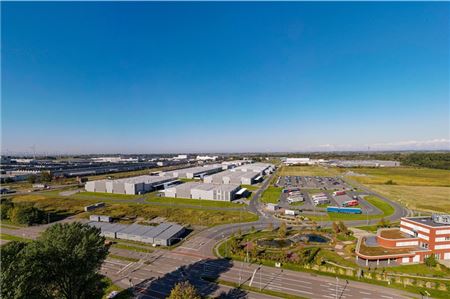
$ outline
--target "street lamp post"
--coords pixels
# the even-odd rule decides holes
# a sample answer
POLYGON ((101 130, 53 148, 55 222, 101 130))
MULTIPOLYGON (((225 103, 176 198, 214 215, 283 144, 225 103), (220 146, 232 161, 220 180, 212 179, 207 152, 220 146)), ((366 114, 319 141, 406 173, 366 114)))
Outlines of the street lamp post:
POLYGON ((339 280, 337 276, 336 279, 336 289, 335 298, 338 299, 338 284, 339 280))

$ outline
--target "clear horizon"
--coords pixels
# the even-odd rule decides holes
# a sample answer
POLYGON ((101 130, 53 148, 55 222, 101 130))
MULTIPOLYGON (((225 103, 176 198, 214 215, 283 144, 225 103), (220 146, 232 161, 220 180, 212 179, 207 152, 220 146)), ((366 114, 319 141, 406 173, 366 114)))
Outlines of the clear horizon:
POLYGON ((435 150, 450 150, 450 23, 450 3, 353 3, 248 3, 66 2, 60 3, 2 2, 2 57, 1 150, 3 154, 14 152, 31 153, 34 145, 37 153, 84 154, 106 153, 263 152, 356 151, 435 150))

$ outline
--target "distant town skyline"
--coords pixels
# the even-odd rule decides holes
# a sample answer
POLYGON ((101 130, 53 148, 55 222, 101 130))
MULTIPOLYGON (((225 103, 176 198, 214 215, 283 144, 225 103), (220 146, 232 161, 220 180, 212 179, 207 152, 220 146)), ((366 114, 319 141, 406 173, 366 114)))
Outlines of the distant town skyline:
POLYGON ((325 151, 450 150, 450 3, 393 3, 358 3, 352 2, 320 3, 290 2, 281 3, 131 2, 2 2, 2 60, 1 153, 59 153, 76 154, 101 153, 278 152, 325 151))

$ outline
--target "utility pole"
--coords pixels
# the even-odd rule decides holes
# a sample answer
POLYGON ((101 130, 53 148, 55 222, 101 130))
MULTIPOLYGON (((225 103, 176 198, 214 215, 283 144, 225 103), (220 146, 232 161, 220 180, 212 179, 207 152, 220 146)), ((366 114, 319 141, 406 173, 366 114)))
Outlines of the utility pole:
POLYGON ((335 299, 338 299, 338 282, 339 280, 337 276, 336 277, 336 288, 335 299))
POLYGON ((368 210, 366 207, 366 220, 367 218, 366 222, 367 220, 367 225, 369 225, 369 219, 368 214, 368 210))
POLYGON ((262 264, 260 264, 260 291, 262 291, 262 264))

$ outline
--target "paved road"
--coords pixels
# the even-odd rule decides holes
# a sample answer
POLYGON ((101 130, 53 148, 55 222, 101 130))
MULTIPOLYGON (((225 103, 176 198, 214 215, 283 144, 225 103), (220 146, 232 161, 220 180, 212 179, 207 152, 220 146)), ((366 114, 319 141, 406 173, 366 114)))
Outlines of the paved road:
MULTIPOLYGON (((194 252, 187 253, 176 251, 155 252, 148 256, 147 262, 135 263, 129 263, 115 260, 106 262, 102 269, 103 273, 112 278, 115 283, 125 286, 130 284, 135 285, 138 297, 147 298, 163 298, 169 293, 171 288, 178 282, 187 279, 197 287, 203 296, 216 296, 222 292, 234 291, 208 282, 203 278, 218 279, 246 285, 251 285, 257 289, 274 291, 311 298, 335 298, 337 292, 338 298, 348 298, 352 299, 367 298, 375 299, 413 298, 418 296, 398 290, 351 281, 337 280, 333 277, 319 276, 306 273, 286 270, 227 260, 210 258, 194 252)), ((274 297, 251 293, 248 298, 272 298, 274 297)), ((240 298, 237 293, 234 298, 240 298)))
MULTIPOLYGON (((104 264, 101 271, 121 287, 135 286, 136 296, 140 298, 164 298, 176 282, 188 279, 197 286, 201 293, 206 296, 216 296, 222 293, 232 294, 232 298, 243 298, 239 290, 209 282, 202 278, 206 276, 213 279, 220 279, 237 283, 250 284, 252 274, 256 273, 251 286, 263 289, 270 290, 312 298, 331 299, 336 297, 353 299, 366 298, 389 299, 418 297, 413 294, 369 284, 354 282, 338 281, 334 278, 275 268, 215 258, 213 250, 217 243, 238 230, 246 231, 252 228, 259 229, 266 228, 270 222, 276 227, 278 222, 263 211, 259 199, 262 193, 268 186, 273 175, 264 181, 260 190, 256 191, 250 203, 249 208, 260 216, 258 221, 250 223, 237 223, 213 227, 198 233, 173 250, 156 250, 150 254, 140 253, 114 248, 111 253, 140 259, 138 263, 112 259, 108 259, 104 264)), ((5 232, 34 239, 47 225, 41 226, 15 230, 1 229, 5 232)), ((359 188, 376 195, 394 206, 395 212, 389 220, 396 220, 408 214, 407 210, 396 203, 361 186, 359 188)), ((257 298, 268 299, 273 297, 250 292, 247 298, 257 298)), ((345 221, 348 226, 364 225, 367 221, 345 221)), ((369 223, 376 223, 378 220, 370 220, 369 223)), ((322 225, 330 225, 330 222, 323 222, 322 225)), ((64 221, 74 221, 70 217, 64 221)))

